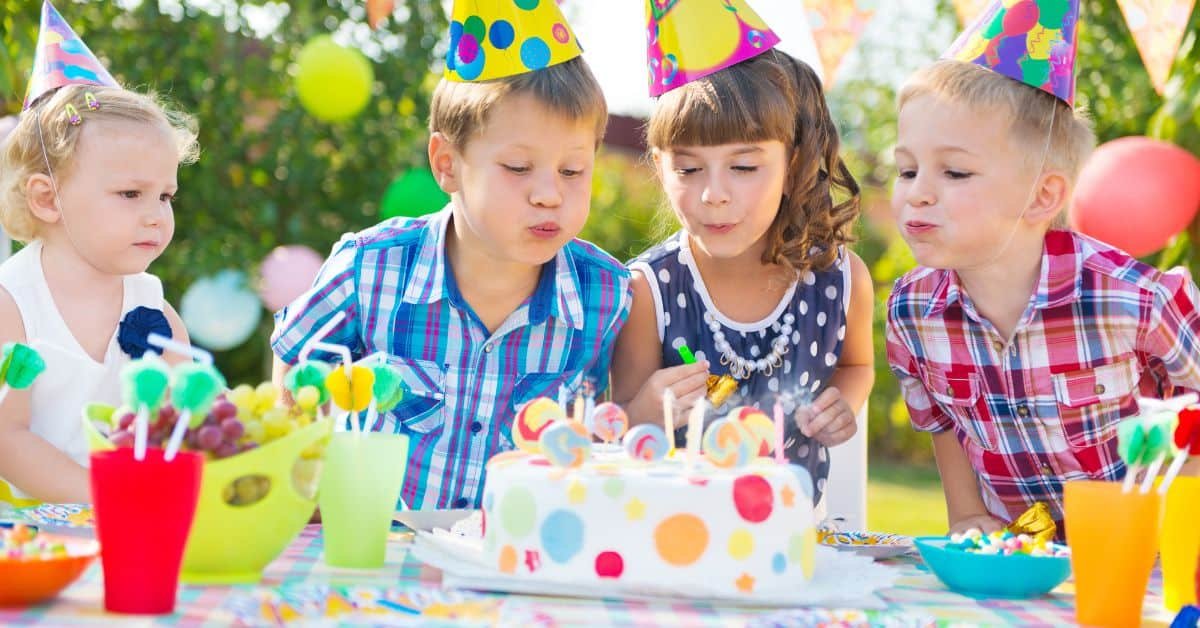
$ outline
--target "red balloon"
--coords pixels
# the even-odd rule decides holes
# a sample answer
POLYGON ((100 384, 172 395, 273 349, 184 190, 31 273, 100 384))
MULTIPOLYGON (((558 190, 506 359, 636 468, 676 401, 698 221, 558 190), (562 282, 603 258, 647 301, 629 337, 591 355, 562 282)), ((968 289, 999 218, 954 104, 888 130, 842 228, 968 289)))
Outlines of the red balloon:
POLYGON ((1070 221, 1073 229, 1113 245, 1136 257, 1143 256, 1163 248, 1171 238, 1186 228, 1200 208, 1200 160, 1182 148, 1169 143, 1145 137, 1124 137, 1099 146, 1081 171, 1070 212, 1070 221))

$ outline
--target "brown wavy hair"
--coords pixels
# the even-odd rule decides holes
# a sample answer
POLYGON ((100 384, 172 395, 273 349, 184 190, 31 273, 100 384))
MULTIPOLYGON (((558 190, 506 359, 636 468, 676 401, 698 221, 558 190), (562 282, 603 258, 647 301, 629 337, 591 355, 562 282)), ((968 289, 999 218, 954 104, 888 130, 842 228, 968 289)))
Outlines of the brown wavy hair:
POLYGON ((791 147, 783 195, 777 215, 766 233, 767 245, 762 258, 763 264, 778 264, 797 272, 830 269, 837 259, 839 246, 853 241, 852 224, 860 213, 860 187, 839 156, 840 139, 828 108, 820 80, 809 65, 775 49, 665 93, 658 101, 647 127, 647 144, 653 149, 692 146, 704 146, 777 140, 791 147), (835 203, 835 191, 845 199, 835 203))

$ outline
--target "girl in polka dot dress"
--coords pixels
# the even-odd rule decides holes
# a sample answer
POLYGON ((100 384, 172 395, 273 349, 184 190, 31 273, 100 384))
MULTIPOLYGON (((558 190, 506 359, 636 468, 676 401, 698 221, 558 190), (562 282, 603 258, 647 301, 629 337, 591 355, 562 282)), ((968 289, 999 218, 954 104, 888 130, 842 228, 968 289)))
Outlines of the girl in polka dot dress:
POLYGON ((839 140, 817 76, 807 65, 783 53, 771 50, 670 91, 660 98, 647 128, 651 154, 671 208, 684 228, 632 261, 634 300, 631 316, 617 343, 613 365, 614 398, 625 405, 633 422, 660 422, 664 391, 672 391, 680 417, 706 394, 707 374, 729 374, 738 381, 737 392, 716 411, 722 415, 738 405, 755 405, 770 414, 777 398, 790 419, 785 434, 786 457, 812 472, 818 502, 830 469, 827 447, 845 442, 857 432, 855 416, 866 400, 874 378, 872 335, 873 290, 867 267, 846 245, 859 210, 858 185, 838 156, 839 140), (684 365, 677 348, 686 344, 698 358, 696 364, 684 365))

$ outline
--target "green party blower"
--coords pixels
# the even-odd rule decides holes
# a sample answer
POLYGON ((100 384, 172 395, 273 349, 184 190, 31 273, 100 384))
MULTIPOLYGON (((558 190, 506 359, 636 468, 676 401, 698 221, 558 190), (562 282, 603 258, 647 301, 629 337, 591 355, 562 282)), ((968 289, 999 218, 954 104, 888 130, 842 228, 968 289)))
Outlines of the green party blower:
POLYGON ((21 343, 8 342, 3 345, 2 352, 2 361, 0 365, 0 403, 4 400, 11 389, 25 389, 31 386, 35 379, 45 370, 46 366, 44 361, 36 350, 29 346, 21 343))

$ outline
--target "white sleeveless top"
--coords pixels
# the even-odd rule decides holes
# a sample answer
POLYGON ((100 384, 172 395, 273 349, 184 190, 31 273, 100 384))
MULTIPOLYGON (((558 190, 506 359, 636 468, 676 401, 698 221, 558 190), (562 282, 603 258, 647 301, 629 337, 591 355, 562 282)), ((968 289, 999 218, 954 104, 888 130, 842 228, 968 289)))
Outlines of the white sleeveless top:
MULTIPOLYGON (((46 368, 31 387, 31 430, 84 466, 89 466, 88 445, 81 423, 81 410, 87 403, 95 401, 116 405, 121 403, 120 370, 132 359, 119 347, 116 327, 108 344, 103 363, 96 362, 82 347, 68 328, 54 301, 46 281, 41 260, 42 244, 35 240, 0 265, 0 285, 11 295, 19 310, 25 330, 26 343, 38 351, 46 363, 46 368)), ((160 279, 147 273, 124 276, 122 319, 130 311, 140 306, 161 310, 165 307, 160 279)), ((25 494, 12 487, 14 497, 27 498, 25 494)))

